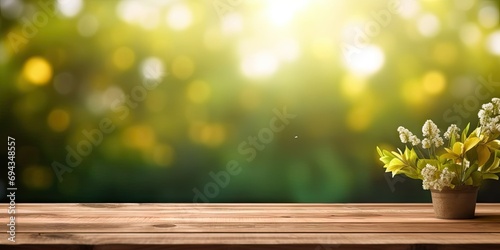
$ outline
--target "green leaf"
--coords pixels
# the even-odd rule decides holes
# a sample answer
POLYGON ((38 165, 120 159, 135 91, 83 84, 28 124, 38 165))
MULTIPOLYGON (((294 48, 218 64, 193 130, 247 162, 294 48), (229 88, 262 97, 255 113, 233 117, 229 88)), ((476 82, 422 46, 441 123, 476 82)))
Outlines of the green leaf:
POLYGON ((494 157, 493 155, 494 160, 493 161, 489 167, 485 169, 482 170, 485 172, 491 172, 493 170, 498 169, 498 168, 500 164, 500 158, 497 157, 498 153, 498 152, 496 149, 494 152, 494 157))
POLYGON ((450 146, 455 144, 456 140, 456 136, 454 132, 451 136, 450 141, 450 145, 449 143, 450 146))
POLYGON ((453 146, 452 153, 456 154, 458 156, 462 155, 464 150, 463 151, 464 145, 464 144, 460 142, 456 142, 453 146))
POLYGON ((467 135, 470 125, 470 123, 468 123, 466 127, 462 132, 461 138, 462 142, 465 141, 466 137, 467 139, 467 135))
POLYGON ((496 174, 500 173, 500 168, 495 169, 487 172, 491 173, 496 174))
POLYGON ((486 144, 490 149, 495 150, 500 149, 500 140, 493 140, 491 141, 486 144))
POLYGON ((458 173, 459 169, 461 172, 461 165, 460 165, 453 163, 449 163, 451 164, 447 164, 443 166, 443 169, 447 167, 448 168, 450 172, 458 173))
POLYGON ((474 182, 472 178, 470 177, 467 179, 466 180, 464 183, 466 185, 473 185, 474 182))
MULTIPOLYGON (((377 151, 380 157, 379 160, 384 163, 384 165, 387 165, 395 156, 390 152, 386 150, 382 150, 378 147, 377 146, 377 151)), ((387 166, 383 166, 385 167, 387 166)))
POLYGON ((394 157, 388 156, 382 156, 384 157, 380 157, 379 160, 383 162, 384 164, 388 164, 394 157))
POLYGON ((477 145, 480 141, 481 140, 477 137, 470 137, 472 138, 467 138, 464 143, 464 149, 463 147, 464 153, 468 151, 477 145))
POLYGON ((419 179, 419 175, 418 174, 414 168, 406 167, 404 168, 403 168, 397 173, 402 174, 403 174, 410 178, 415 179, 419 179))
POLYGON ((480 186, 482 182, 483 178, 483 175, 479 172, 475 171, 477 172, 473 172, 471 176, 472 182, 473 183, 468 185, 480 186))
POLYGON ((389 171, 393 172, 393 176, 395 171, 397 173, 401 168, 405 167, 405 165, 400 159, 396 158, 393 158, 389 164, 387 164, 386 171, 386 172, 389 171))
POLYGON ((441 157, 446 159, 455 160, 459 158, 460 156, 457 155, 453 153, 445 153, 441 155, 441 157))
POLYGON ((415 166, 417 159, 418 161, 418 156, 414 149, 412 149, 410 153, 410 159, 409 157, 410 162, 412 162, 415 166))
POLYGON ((484 175, 482 176, 484 180, 488 179, 499 180, 499 176, 495 174, 487 173, 486 174, 482 174, 484 175))
POLYGON ((410 153, 411 153, 409 149, 407 148, 409 147, 405 147, 404 155, 405 159, 410 159, 410 153))
MULTIPOLYGON (((402 153, 394 152, 396 151, 392 151, 390 152, 393 156, 394 154, 394 157, 401 159, 402 159, 402 153)), ((398 151, 400 151, 399 148, 398 151)))
POLYGON ((489 159, 491 155, 491 153, 489 149, 486 145, 482 144, 479 144, 477 148, 478 160, 478 166, 481 167, 486 164, 486 163, 489 159))
MULTIPOLYGON (((468 138, 474 137, 478 137, 477 134, 477 130, 478 132, 479 128, 474 129, 471 133, 470 131, 468 138)), ((480 136, 482 137, 479 139, 483 139, 482 135, 483 137, 482 133, 480 136)))
POLYGON ((470 177, 473 172, 477 172, 478 168, 479 167, 477 163, 475 163, 471 166, 469 166, 469 167, 466 171, 463 177, 463 179, 466 179, 470 177))

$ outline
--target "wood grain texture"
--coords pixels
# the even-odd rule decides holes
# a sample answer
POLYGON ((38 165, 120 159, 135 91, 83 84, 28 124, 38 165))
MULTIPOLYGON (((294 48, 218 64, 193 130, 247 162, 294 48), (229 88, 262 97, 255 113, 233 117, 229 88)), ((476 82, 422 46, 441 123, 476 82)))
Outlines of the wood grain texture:
POLYGON ((4 246, 0 245, 0 250, 40 250, 44 249, 51 250, 166 250, 191 250, 195 249, 208 250, 250 250, 254 249, 281 250, 356 250, 360 249, 377 250, 455 250, 459 249, 464 250, 476 250, 480 249, 485 250, 498 250, 498 245, 443 245, 430 244, 426 245, 343 245, 26 245, 4 246))
MULTIPOLYGON (((145 246, 166 245, 178 248, 160 248, 164 249, 182 249, 187 246, 211 246, 211 249, 230 249, 223 246, 241 247, 233 249, 251 249, 246 247, 261 245, 269 247, 288 246, 295 246, 299 249, 355 249, 348 246, 391 246, 391 249, 414 249, 405 247, 412 245, 419 245, 424 249, 438 249, 433 245, 452 244, 466 248, 471 244, 483 244, 486 248, 493 244, 500 249, 500 204, 477 204, 476 218, 471 220, 443 220, 434 218, 432 204, 137 204, 133 203, 121 204, 67 204, 17 204, 16 223, 16 245, 21 249, 36 249, 37 246, 27 244, 52 246, 54 250, 56 245, 72 245, 71 249, 158 249, 145 246), (118 248, 125 245, 137 248, 118 248), (77 248, 84 245, 90 248, 77 248)), ((7 204, 1 204, 2 223, 7 230, 7 204)), ((0 240, 0 244, 11 247, 4 229, 0 240)))

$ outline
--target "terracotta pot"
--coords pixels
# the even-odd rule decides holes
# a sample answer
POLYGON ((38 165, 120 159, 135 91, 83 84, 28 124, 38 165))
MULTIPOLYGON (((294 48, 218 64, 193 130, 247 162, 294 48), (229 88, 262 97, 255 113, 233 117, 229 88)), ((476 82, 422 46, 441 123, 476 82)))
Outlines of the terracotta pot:
POLYGON ((467 219, 474 218, 475 214, 475 210, 478 190, 478 187, 470 186, 457 186, 453 189, 446 187, 441 191, 431 189, 432 201, 435 214, 437 218, 446 219, 467 219))

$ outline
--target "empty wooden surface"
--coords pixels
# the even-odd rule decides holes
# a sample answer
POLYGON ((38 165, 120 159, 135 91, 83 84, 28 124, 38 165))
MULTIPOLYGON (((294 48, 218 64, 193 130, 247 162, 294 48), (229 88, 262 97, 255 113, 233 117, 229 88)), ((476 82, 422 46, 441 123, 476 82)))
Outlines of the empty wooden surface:
MULTIPOLYGON (((287 245, 289 249, 294 245, 318 246, 308 249, 333 249, 341 245, 392 245, 394 250, 398 246, 421 244, 500 244, 500 204, 477 204, 476 218, 471 220, 443 220, 434 218, 432 204, 16 204, 16 244, 85 245, 157 245, 169 245, 178 247, 182 245, 239 245, 241 250, 250 245, 287 245)), ((6 245, 12 244, 7 239, 7 205, 3 203, 1 208, 3 227, 0 243, 6 245)))

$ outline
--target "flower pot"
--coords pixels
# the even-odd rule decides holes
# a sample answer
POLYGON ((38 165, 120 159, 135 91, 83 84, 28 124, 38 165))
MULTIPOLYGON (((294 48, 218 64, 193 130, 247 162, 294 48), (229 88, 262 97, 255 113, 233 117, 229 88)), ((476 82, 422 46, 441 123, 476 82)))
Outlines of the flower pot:
POLYGON ((457 186, 453 189, 446 187, 440 191, 431 189, 432 202, 436 217, 443 219, 467 219, 474 218, 475 214, 476 200, 477 199, 478 187, 470 186, 457 186))

